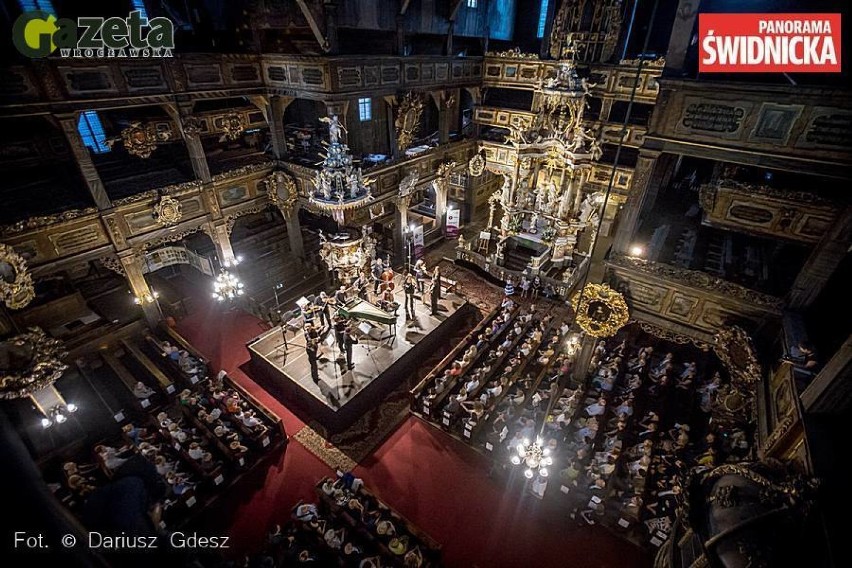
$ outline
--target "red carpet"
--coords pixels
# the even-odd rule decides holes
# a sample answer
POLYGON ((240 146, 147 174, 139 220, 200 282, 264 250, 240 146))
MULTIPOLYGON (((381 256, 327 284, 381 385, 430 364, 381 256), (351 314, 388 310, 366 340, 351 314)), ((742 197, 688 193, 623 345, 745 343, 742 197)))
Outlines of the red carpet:
MULTIPOLYGON (((578 527, 575 522, 540 507, 543 503, 514 489, 508 491, 501 480, 488 478, 489 463, 469 448, 415 418, 408 418, 355 472, 370 489, 442 544, 447 567, 513 568, 518 567, 616 567, 651 566, 651 557, 599 527, 578 527)), ((246 482, 245 487, 224 499, 222 515, 231 520, 229 531, 236 552, 250 552, 259 548, 271 523, 285 520, 298 499, 313 500, 314 482, 331 473, 330 468, 292 439, 284 458, 246 482)), ((210 359, 213 370, 222 369, 283 419, 288 435, 294 435, 305 423, 269 395, 238 368, 250 359, 244 344, 263 330, 262 323, 250 314, 216 305, 200 311, 178 323, 178 330, 210 359)))

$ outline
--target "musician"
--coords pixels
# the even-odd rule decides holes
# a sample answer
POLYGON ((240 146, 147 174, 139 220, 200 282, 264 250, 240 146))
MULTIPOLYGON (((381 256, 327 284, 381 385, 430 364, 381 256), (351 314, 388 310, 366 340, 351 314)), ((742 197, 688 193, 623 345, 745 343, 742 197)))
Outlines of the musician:
POLYGON ((329 305, 331 302, 331 298, 323 291, 315 298, 314 303, 317 307, 324 326, 331 326, 331 321, 329 313, 329 305))
POLYGON ((406 271, 404 274, 403 284, 403 288, 405 295, 405 313, 408 318, 414 318, 414 309, 415 291, 418 285, 417 279, 410 273, 406 271))
POLYGON ((347 369, 351 370, 355 368, 352 359, 352 345, 359 342, 354 334, 354 327, 351 323, 347 323, 343 336, 343 349, 345 353, 347 369))
POLYGON ((436 265, 432 276, 431 289, 431 301, 432 315, 437 315, 439 310, 438 305, 441 295, 441 278, 439 269, 436 265))
POLYGON ((354 284, 357 291, 357 296, 361 299, 367 301, 367 278, 366 273, 359 273, 358 277, 354 284))
POLYGON ((336 304, 338 308, 344 306, 347 301, 347 287, 342 285, 338 290, 335 295, 334 299, 336 304))
POLYGON ((379 294, 379 287, 382 281, 381 277, 384 270, 384 266, 381 258, 377 256, 374 260, 371 267, 371 271, 374 282, 374 294, 377 295, 379 294))
POLYGON ((418 292, 422 295, 424 293, 425 281, 428 271, 424 260, 422 258, 418 259, 414 266, 414 275, 416 279, 417 288, 418 292))
POLYGON ((334 317, 334 336, 339 348, 343 351, 344 345, 344 336, 346 332, 348 326, 346 317, 339 314, 334 317))
POLYGON ((318 367, 318 352, 319 342, 318 338, 312 338, 306 334, 306 352, 309 362, 311 375, 313 382, 317 383, 319 382, 318 367))
POLYGON ((382 294, 378 303, 380 308, 387 312, 394 313, 398 307, 398 303, 395 302, 394 294, 392 288, 387 287, 382 294))

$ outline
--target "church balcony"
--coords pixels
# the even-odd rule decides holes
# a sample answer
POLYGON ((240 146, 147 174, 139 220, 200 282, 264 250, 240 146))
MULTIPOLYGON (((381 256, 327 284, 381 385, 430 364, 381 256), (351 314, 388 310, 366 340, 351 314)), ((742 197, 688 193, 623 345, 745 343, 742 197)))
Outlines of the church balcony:
POLYGON ((632 313, 641 312, 642 318, 654 323, 664 323, 680 332, 710 340, 718 330, 735 322, 743 323, 756 328, 770 321, 776 321, 780 318, 783 305, 781 298, 753 290, 704 272, 630 256, 611 253, 605 262, 610 285, 623 293, 628 300, 632 313))
POLYGON ((5 87, 0 94, 0 115, 11 116, 22 113, 22 105, 30 111, 35 108, 60 110, 65 112, 131 105, 174 102, 174 96, 184 94, 202 98, 218 98, 270 94, 320 99, 327 95, 370 96, 390 95, 402 90, 421 90, 480 85, 482 78, 482 59, 439 56, 371 56, 368 60, 361 56, 316 57, 270 54, 182 54, 171 58, 136 60, 132 59, 92 60, 59 59, 35 60, 30 64, 6 67, 5 87))
POLYGON ((789 171, 819 171, 822 175, 841 178, 848 177, 847 164, 850 159, 849 151, 852 114, 848 89, 782 85, 753 84, 662 78, 660 82, 660 96, 649 125, 643 148, 671 153, 789 171))

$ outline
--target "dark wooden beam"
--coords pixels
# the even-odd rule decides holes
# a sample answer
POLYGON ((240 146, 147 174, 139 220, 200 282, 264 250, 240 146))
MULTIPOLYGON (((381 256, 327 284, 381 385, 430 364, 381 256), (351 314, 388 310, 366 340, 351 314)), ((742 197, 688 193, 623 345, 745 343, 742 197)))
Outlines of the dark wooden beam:
POLYGON ((307 3, 306 0, 295 0, 306 20, 321 48, 325 52, 329 51, 330 47, 329 42, 323 34, 316 17, 315 17, 307 3))

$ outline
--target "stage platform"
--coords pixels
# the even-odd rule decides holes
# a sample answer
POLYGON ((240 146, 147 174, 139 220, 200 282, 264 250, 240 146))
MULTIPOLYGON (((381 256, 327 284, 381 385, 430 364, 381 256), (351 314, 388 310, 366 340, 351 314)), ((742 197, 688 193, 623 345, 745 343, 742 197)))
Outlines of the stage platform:
MULTIPOLYGON (((344 362, 338 360, 341 353, 331 330, 322 342, 319 354, 319 383, 313 382, 305 349, 305 339, 302 332, 287 332, 285 345, 281 327, 274 328, 257 337, 247 344, 251 357, 251 376, 281 403, 293 403, 320 423, 330 432, 341 432, 379 402, 401 382, 407 378, 440 342, 444 331, 461 321, 464 311, 476 308, 457 295, 445 292, 440 300, 438 315, 431 315, 431 306, 424 305, 418 298, 415 304, 415 318, 407 319, 402 304, 398 310, 396 335, 392 337, 387 325, 359 321, 359 343, 353 345, 353 371, 347 370, 344 362)), ((403 301, 403 294, 399 291, 397 301, 403 301)))

